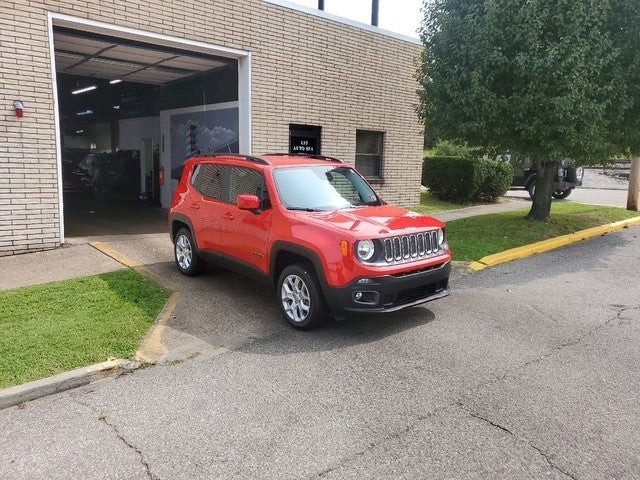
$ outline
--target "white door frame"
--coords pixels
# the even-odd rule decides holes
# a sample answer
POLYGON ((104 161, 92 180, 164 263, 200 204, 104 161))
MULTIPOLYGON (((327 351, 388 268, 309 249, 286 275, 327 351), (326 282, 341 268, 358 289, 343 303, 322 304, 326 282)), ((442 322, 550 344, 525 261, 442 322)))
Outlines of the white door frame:
MULTIPOLYGON (((238 95, 239 117, 239 147, 240 153, 251 154, 251 52, 245 51, 146 31, 52 12, 48 12, 48 30, 50 51, 55 125, 56 150, 58 173, 59 218, 60 222, 60 242, 64 244, 64 210, 63 199, 61 137, 57 90, 53 25, 77 29, 86 32, 101 34, 158 45, 168 46, 237 60, 238 64, 238 95)), ((164 184, 170 188, 170 181, 164 184)))

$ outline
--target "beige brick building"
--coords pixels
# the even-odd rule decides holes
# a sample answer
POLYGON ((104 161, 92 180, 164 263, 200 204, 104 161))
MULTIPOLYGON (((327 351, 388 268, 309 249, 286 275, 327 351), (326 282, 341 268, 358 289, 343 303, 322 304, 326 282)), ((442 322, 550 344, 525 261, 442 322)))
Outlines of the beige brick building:
POLYGON ((158 0, 6 0, 0 3, 0 228, 0 255, 55 248, 65 242, 65 194, 72 187, 64 173, 69 166, 72 180, 79 180, 78 165, 87 167, 91 153, 109 155, 121 162, 135 162, 139 181, 127 191, 137 194, 153 190, 159 205, 167 207, 176 181, 169 172, 182 162, 185 138, 180 129, 191 126, 191 147, 255 154, 309 149, 357 165, 388 201, 409 206, 418 204, 423 131, 416 114, 416 61, 422 47, 416 41, 281 0, 209 0, 201 2, 158 0), (80 103, 92 95, 96 103, 115 98, 101 114, 96 105, 85 107, 80 103), (98 83, 94 92, 67 95, 72 88, 79 90, 85 84, 98 83), (22 102, 24 116, 19 119, 13 103, 22 102), (166 173, 164 184, 156 185, 159 169, 166 173), (108 90, 120 88, 116 98, 108 90), (124 80, 119 85, 107 81, 124 80))

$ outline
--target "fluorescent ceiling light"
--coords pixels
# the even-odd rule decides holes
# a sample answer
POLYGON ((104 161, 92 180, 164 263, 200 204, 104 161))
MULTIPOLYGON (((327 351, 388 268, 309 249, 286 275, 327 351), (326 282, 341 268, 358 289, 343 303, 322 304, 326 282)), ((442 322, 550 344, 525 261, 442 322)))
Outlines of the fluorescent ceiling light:
POLYGON ((87 110, 81 112, 77 112, 76 115, 79 116, 83 116, 93 114, 93 111, 91 109, 87 109, 87 110))
POLYGON ((83 93, 97 89, 97 87, 96 85, 93 85, 85 87, 72 91, 71 93, 74 95, 78 94, 83 93))
POLYGON ((122 79, 113 79, 108 83, 112 85, 117 84, 122 82, 122 79))
POLYGON ((113 109, 118 110, 120 109, 120 105, 115 105, 114 104, 113 109))

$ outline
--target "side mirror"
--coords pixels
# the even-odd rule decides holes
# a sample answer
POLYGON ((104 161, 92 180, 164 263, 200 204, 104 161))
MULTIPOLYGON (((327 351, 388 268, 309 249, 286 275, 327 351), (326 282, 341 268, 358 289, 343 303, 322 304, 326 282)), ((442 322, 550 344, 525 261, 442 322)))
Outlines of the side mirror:
POLYGON ((244 210, 258 210, 260 207, 260 200, 256 195, 252 194, 241 194, 237 196, 236 204, 238 208, 244 210))

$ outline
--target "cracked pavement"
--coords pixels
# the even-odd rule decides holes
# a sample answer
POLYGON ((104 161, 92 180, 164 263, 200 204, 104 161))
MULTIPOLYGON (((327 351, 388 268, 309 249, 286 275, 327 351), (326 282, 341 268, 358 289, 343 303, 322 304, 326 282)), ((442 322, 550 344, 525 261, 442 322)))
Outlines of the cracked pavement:
POLYGON ((174 275, 170 261, 145 262, 154 273, 171 278, 184 295, 166 331, 179 333, 170 340, 195 339, 179 348, 180 358, 117 378, 0 411, 0 479, 192 479, 196 478, 333 479, 391 478, 396 479, 640 479, 640 368, 640 227, 633 227, 556 250, 470 274, 455 272, 451 297, 392 315, 331 323, 314 332, 293 332, 279 317, 270 293, 244 279, 224 272, 213 272, 194 281, 174 275))

